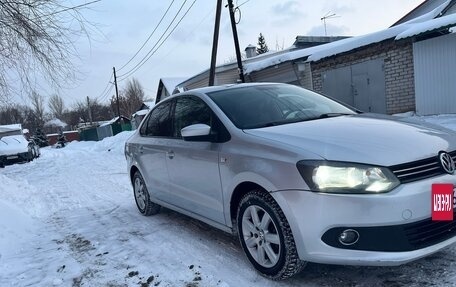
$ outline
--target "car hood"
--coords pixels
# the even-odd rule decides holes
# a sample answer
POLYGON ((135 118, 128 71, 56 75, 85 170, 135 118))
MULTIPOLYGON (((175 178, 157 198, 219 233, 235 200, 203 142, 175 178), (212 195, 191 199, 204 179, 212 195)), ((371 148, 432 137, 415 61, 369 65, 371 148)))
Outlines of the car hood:
POLYGON ((5 136, 0 138, 0 155, 14 155, 19 153, 23 153, 28 151, 28 142, 23 135, 13 135, 11 136, 5 136))
POLYGON ((414 122, 395 117, 370 114, 359 114, 361 115, 344 116, 314 120, 264 128, 244 130, 247 134, 293 146, 318 155, 327 160, 344 161, 389 166, 431 157, 437 155, 439 151, 451 151, 456 150, 456 133, 442 127, 421 122, 414 122))

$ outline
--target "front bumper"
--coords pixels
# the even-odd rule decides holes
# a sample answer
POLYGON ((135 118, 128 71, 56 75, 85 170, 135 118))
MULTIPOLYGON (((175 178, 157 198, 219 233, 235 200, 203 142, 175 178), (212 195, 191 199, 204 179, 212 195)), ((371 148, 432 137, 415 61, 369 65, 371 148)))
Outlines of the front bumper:
POLYGON ((30 160, 30 156, 29 152, 23 152, 25 153, 20 153, 12 155, 1 155, 0 158, 0 165, 9 165, 17 163, 26 162, 30 160))
POLYGON ((353 195, 314 193, 300 190, 288 190, 271 193, 284 212, 292 229, 300 258, 306 261, 331 264, 364 265, 380 266, 385 265, 398 265, 409 262, 436 252, 456 241, 456 222, 447 223, 430 221, 431 215, 431 187, 433 183, 447 183, 456 184, 456 176, 450 175, 444 175, 436 177, 401 185, 389 193, 353 195), (359 232, 359 239, 354 245, 346 246, 339 244, 338 236, 344 229, 354 229, 359 232), (435 235, 440 231, 443 235, 435 235))

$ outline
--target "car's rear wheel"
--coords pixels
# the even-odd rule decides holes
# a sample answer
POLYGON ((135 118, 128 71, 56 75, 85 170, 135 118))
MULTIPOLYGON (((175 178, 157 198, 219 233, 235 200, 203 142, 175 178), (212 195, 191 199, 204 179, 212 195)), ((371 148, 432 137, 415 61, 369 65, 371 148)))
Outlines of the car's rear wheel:
POLYGON ((26 160, 28 162, 33 161, 34 157, 34 154, 31 148, 29 146, 26 160))
POLYGON ((140 172, 136 171, 133 177, 133 185, 135 201, 139 211, 144 215, 148 216, 156 214, 160 211, 160 205, 152 202, 144 180, 140 172))
POLYGON ((241 200, 238 208, 237 217, 237 222, 240 242, 249 260, 260 273, 266 277, 275 280, 282 280, 290 277, 301 271, 305 264, 305 262, 299 259, 291 229, 281 209, 272 197, 266 192, 259 190, 255 190, 246 194, 241 200))

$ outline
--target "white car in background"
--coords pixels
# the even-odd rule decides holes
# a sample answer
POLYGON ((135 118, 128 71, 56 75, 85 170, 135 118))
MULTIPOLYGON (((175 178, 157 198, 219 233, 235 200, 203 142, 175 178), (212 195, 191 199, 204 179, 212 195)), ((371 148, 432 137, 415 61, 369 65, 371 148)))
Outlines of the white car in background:
POLYGON ((22 129, 3 128, 3 126, 0 130, 0 166, 8 165, 21 162, 27 162, 33 160, 34 156, 34 152, 32 147, 29 142, 22 133, 22 129))

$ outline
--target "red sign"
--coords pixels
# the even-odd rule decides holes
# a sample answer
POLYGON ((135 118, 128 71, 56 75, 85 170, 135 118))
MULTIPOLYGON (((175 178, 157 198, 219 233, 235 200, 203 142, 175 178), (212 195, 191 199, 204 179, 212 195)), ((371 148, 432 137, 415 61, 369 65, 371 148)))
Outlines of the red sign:
POLYGON ((432 207, 431 205, 432 212, 432 221, 453 221, 453 189, 454 188, 453 184, 432 184, 432 207))

